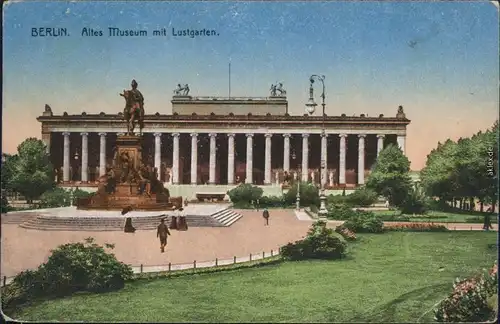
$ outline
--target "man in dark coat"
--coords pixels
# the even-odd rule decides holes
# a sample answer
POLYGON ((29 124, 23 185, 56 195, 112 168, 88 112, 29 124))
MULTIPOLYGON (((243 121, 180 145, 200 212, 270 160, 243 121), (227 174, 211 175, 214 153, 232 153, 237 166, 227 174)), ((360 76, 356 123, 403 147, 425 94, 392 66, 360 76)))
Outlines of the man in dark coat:
POLYGON ((269 213, 266 207, 263 212, 263 217, 265 220, 265 224, 266 226, 269 225, 269 213))
POLYGON ((168 235, 171 235, 168 229, 168 227, 165 223, 165 221, 162 217, 161 222, 157 229, 157 237, 159 237, 161 245, 161 253, 164 253, 165 249, 165 247, 167 244, 167 239, 168 235))

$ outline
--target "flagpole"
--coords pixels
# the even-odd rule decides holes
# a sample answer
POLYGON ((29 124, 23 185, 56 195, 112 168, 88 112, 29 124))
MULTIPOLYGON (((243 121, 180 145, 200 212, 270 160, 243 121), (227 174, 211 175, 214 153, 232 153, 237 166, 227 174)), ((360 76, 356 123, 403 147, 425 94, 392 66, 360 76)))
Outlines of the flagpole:
POLYGON ((229 61, 229 99, 231 96, 231 64, 229 61))

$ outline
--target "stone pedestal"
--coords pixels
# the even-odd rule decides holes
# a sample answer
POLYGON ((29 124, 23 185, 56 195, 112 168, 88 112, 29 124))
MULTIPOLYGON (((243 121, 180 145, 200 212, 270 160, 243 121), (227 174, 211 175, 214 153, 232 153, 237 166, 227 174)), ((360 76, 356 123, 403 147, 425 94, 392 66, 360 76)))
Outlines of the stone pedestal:
MULTIPOLYGON (((160 211, 169 210, 173 210, 175 206, 182 206, 182 197, 170 197, 168 192, 158 180, 155 176, 149 178, 151 188, 155 188, 156 192, 146 193, 139 194, 139 183, 138 172, 142 166, 142 137, 133 135, 118 135, 116 142, 116 151, 113 163, 113 172, 99 177, 99 188, 97 192, 89 198, 78 200, 78 209, 93 210, 121 210, 126 207, 132 210, 155 210, 160 211), (122 168, 120 159, 123 153, 127 153, 130 160, 129 176, 127 180, 122 181, 121 176, 122 168), (115 185, 111 187, 112 181, 115 181, 115 185)), ((147 178, 147 175, 142 175, 147 178)))
POLYGON ((138 169, 142 162, 142 139, 140 136, 130 135, 123 135, 117 137, 116 142, 116 147, 118 155, 117 154, 118 159, 121 155, 121 154, 126 152, 132 160, 134 169, 138 169))

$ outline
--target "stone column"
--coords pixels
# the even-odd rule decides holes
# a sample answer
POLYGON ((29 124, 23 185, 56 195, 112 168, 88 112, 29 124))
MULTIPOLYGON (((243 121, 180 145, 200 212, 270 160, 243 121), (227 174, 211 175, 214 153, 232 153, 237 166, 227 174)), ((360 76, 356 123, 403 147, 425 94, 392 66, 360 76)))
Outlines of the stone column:
POLYGON ((99 133, 100 139, 100 150, 99 169, 99 176, 102 176, 106 174, 106 133, 99 133))
POLYGON ((272 134, 265 134, 265 176, 264 183, 266 184, 270 184, 272 183, 271 174, 271 158, 272 152, 271 154, 272 142, 272 134))
POLYGON ((191 184, 196 186, 197 182, 197 161, 198 149, 197 151, 198 145, 198 134, 196 133, 192 133, 190 134, 191 138, 191 184))
POLYGON ((245 183, 249 184, 253 184, 253 135, 255 134, 246 134, 247 139, 246 148, 246 176, 245 183))
POLYGON ((339 134, 340 140, 339 164, 339 184, 346 184, 346 142, 347 134, 339 134))
POLYGON ((228 184, 234 184, 234 160, 235 156, 234 149, 235 134, 231 133, 227 134, 228 138, 228 161, 227 166, 228 164, 228 171, 227 169, 228 175, 228 184))
POLYGON ((384 141, 385 135, 384 135, 380 134, 382 135, 377 135, 377 157, 378 157, 381 151, 382 149, 383 151, 384 141))
POLYGON ((406 136, 404 135, 398 135, 397 138, 397 142, 398 146, 402 151, 404 155, 406 154, 405 151, 405 140, 406 136))
POLYGON ((63 134, 64 138, 63 155, 63 182, 69 182, 70 180, 70 133, 68 132, 64 132, 63 134))
POLYGON ((160 133, 154 133, 155 141, 155 147, 154 162, 154 166, 158 171, 157 176, 159 181, 161 178, 161 138, 162 134, 160 133))
POLYGON ((215 133, 211 133, 209 134, 210 140, 210 145, 209 166, 209 184, 215 184, 216 170, 216 140, 217 134, 215 133))
POLYGON ((284 171, 289 171, 290 169, 290 140, 291 134, 283 134, 284 140, 284 158, 283 167, 284 171))
POLYGON ((82 151, 81 156, 82 160, 81 167, 81 182, 83 183, 87 183, 88 181, 88 133, 83 132, 85 133, 81 133, 82 139, 82 151))
POLYGON ((174 133, 172 134, 173 138, 173 147, 172 168, 172 180, 173 184, 179 184, 179 143, 180 133, 174 133))
POLYGON ((307 183, 309 174, 308 169, 308 157, 309 153, 308 146, 308 140, 309 134, 303 134, 302 151, 302 181, 307 183))
POLYGON ((361 185, 365 183, 364 179, 365 163, 365 139, 366 135, 362 134, 359 134, 358 137, 358 184, 361 185))
POLYGON ((327 142, 328 134, 322 134, 321 137, 321 164, 322 162, 321 169, 321 178, 320 176, 321 185, 325 186, 327 182, 327 142))

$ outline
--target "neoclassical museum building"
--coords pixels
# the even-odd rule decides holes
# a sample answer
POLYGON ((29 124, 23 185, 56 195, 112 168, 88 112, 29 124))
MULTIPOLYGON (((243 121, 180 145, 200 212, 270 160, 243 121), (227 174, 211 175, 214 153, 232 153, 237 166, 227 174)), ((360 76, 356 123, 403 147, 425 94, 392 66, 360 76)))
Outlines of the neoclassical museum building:
MULTIPOLYGON (((330 116, 319 114, 289 115, 287 96, 255 97, 205 97, 182 95, 174 95, 171 101, 173 114, 149 113, 146 103, 142 144, 143 160, 158 169, 158 175, 168 188, 188 186, 195 191, 204 186, 210 186, 211 190, 222 189, 241 183, 250 183, 266 187, 281 187, 285 170, 293 177, 318 184, 322 178, 326 188, 330 190, 355 187, 364 184, 370 169, 382 148, 390 143, 396 144, 405 152, 406 127, 411 122, 406 117, 402 106, 394 106, 394 116, 349 116, 345 114, 330 116), (321 164, 322 156, 326 166, 322 171, 321 164)), ((42 139, 46 143, 56 174, 56 181, 62 186, 94 187, 99 176, 105 173, 112 160, 117 135, 126 132, 126 125, 121 114, 88 114, 84 112, 76 114, 55 114, 47 104, 41 117, 36 118, 42 125, 42 139)))

